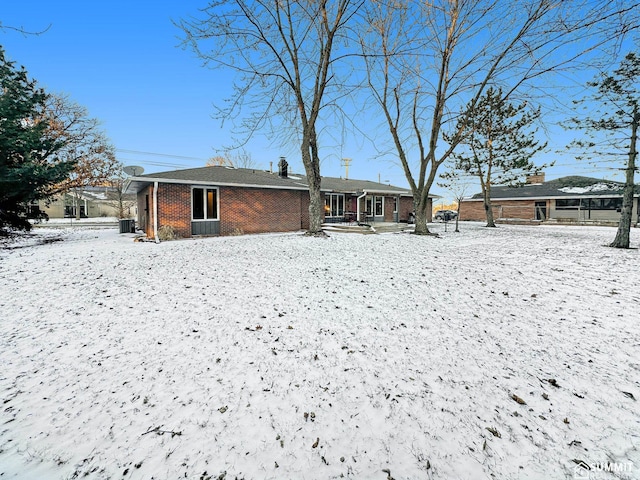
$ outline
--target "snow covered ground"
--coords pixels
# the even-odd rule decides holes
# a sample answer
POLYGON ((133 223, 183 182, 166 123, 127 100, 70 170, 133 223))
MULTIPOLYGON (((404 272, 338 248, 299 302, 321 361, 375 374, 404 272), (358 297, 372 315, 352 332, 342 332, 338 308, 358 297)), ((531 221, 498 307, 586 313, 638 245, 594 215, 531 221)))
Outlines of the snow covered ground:
MULTIPOLYGON (((615 235, 614 228, 502 226, 495 230, 464 222, 457 234, 434 225, 441 238, 424 238, 405 234, 363 235, 332 233, 330 239, 310 238, 295 234, 245 236, 140 244, 114 230, 37 230, 27 242, 5 243, 0 252, 0 479, 333 479, 640 479, 640 251, 606 248, 615 235)), ((639 247, 640 230, 632 230, 632 245, 639 247)))

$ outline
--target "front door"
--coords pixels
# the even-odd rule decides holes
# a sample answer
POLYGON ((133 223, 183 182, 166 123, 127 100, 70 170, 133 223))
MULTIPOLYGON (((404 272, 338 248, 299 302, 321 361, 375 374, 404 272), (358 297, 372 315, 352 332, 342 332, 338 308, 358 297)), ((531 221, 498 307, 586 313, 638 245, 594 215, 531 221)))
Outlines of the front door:
POLYGON ((547 218, 547 210, 546 201, 538 202, 539 201, 535 202, 535 219, 541 221, 545 221, 547 218))
POLYGON ((371 196, 367 195, 365 203, 365 208, 367 219, 367 221, 380 222, 384 222, 384 196, 371 196))

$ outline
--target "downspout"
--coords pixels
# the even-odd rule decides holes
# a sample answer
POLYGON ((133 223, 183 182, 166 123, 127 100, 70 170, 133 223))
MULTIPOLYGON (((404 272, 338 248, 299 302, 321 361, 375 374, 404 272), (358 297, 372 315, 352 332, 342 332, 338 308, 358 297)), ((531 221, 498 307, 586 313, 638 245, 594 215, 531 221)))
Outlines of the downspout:
POLYGON ((159 243, 158 232, 158 214, 157 210, 158 204, 157 198, 158 182, 154 182, 153 201, 153 225, 154 239, 155 243, 159 243))
POLYGON ((361 214, 360 205, 360 200, 365 197, 366 197, 367 193, 366 190, 363 190, 363 194, 361 196, 357 197, 357 221, 359 224, 361 220, 360 212, 361 214))

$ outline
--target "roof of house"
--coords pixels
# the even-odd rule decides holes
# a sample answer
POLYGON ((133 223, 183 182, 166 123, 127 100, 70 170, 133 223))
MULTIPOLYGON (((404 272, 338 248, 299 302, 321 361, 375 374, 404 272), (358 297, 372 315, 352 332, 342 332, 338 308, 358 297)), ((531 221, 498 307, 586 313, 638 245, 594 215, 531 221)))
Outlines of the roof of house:
MULTIPOLYGON (((568 176, 536 184, 528 184, 516 187, 502 186, 493 186, 491 190, 491 199, 515 199, 537 199, 589 197, 602 197, 621 196, 624 188, 624 183, 613 181, 580 176, 568 176)), ((475 200, 482 199, 482 192, 472 196, 469 200, 475 200)), ((636 194, 640 193, 640 189, 637 185, 635 189, 636 194)))
MULTIPOLYGON (((137 192, 153 182, 199 185, 226 186, 279 189, 308 190, 307 176, 290 173, 287 177, 280 177, 277 172, 271 172, 259 169, 236 168, 225 166, 208 166, 202 167, 141 175, 130 177, 127 182, 126 191, 137 192)), ((408 189, 365 180, 358 180, 329 177, 322 177, 321 191, 347 193, 365 192, 399 195, 411 195, 408 189)))
MULTIPOLYGON (((77 197, 83 200, 98 202, 103 201, 113 201, 118 199, 118 192, 116 188, 111 186, 88 186, 81 189, 65 192, 65 195, 77 197)), ((135 195, 129 194, 123 194, 123 199, 130 200, 135 200, 135 195)))

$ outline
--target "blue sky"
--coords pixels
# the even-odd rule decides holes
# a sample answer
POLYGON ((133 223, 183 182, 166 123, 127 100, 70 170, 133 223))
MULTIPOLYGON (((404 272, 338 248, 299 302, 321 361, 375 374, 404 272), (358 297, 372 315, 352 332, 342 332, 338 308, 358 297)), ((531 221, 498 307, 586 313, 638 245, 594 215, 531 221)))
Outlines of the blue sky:
MULTIPOLYGON (((101 120, 103 128, 116 147, 118 158, 126 165, 141 165, 148 172, 203 166, 207 158, 218 154, 216 150, 230 144, 230 132, 213 118, 214 104, 221 104, 228 95, 231 78, 224 71, 205 69, 192 52, 179 48, 181 32, 171 22, 197 13, 206 4, 206 0, 183 0, 179 2, 138 0, 78 1, 23 0, 4 2, 0 19, 4 26, 20 27, 28 31, 46 31, 39 35, 24 35, 9 29, 0 31, 0 41, 8 57, 26 68, 30 76, 49 92, 63 92, 88 109, 91 116, 101 120)), ((389 160, 377 158, 373 149, 354 139, 346 139, 344 146, 326 149, 321 172, 326 176, 345 175, 340 163, 341 156, 353 158, 349 173, 349 177, 388 182, 401 186, 408 185, 400 168, 389 160)), ((295 172, 304 172, 296 146, 271 145, 265 137, 256 137, 246 148, 258 166, 268 169, 270 160, 275 163, 284 154, 295 172)), ((556 159, 559 166, 547 171, 547 179, 569 174, 576 174, 615 179, 622 179, 613 169, 598 169, 563 156, 556 159)), ((540 163, 554 159, 553 155, 538 159, 540 163)), ((434 188, 432 192, 447 195, 442 189, 434 188)), ((472 192, 480 191, 473 185, 472 192)))
MULTIPOLYGON (((223 71, 204 68, 192 52, 179 47, 181 31, 171 22, 196 13, 206 4, 203 0, 185 0, 178 2, 124 1, 120 0, 91 2, 63 1, 56 2, 24 0, 3 5, 0 21, 6 26, 21 27, 28 31, 48 30, 39 36, 25 35, 10 30, 0 31, 0 40, 9 58, 24 66, 30 75, 50 92, 65 92, 78 103, 88 108, 90 115, 102 120, 102 126, 116 147, 119 159, 125 164, 141 165, 148 172, 203 166, 207 158, 217 154, 216 150, 230 144, 230 134, 213 115, 215 102, 222 103, 229 93, 230 78, 223 71)), ((379 179, 402 185, 406 184, 403 173, 388 162, 375 160, 373 150, 363 156, 346 146, 322 162, 322 173, 326 176, 339 176, 345 174, 340 162, 341 156, 354 158, 348 174, 352 178, 379 179)), ((280 156, 284 154, 295 171, 304 172, 296 146, 271 145, 267 138, 257 137, 245 148, 260 167, 269 168, 270 160, 276 165, 280 156)))

